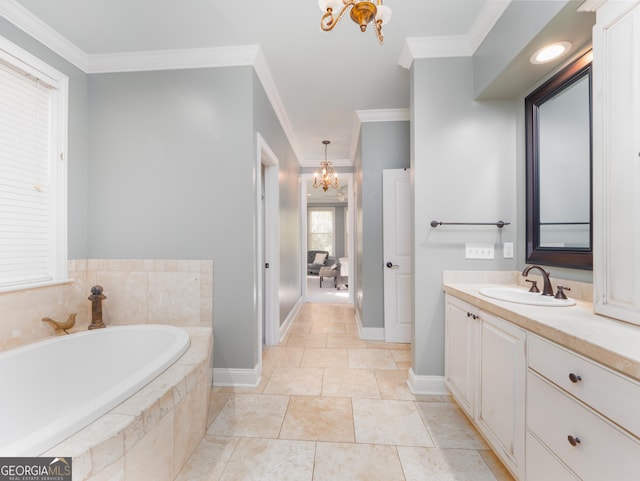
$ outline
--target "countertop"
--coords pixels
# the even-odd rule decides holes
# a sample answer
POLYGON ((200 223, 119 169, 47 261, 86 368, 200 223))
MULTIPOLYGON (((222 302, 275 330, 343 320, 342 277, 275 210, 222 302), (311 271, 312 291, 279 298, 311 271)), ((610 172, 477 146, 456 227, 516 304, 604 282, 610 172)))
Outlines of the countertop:
MULTIPOLYGON (((497 300, 480 295, 479 290, 484 287, 510 285, 506 284, 446 282, 442 285, 445 292, 485 311, 509 321, 514 324, 585 356, 640 382, 640 327, 610 318, 594 314, 592 302, 576 299, 576 305, 568 307, 533 306, 497 300)), ((522 287, 512 283, 511 287, 522 287)))

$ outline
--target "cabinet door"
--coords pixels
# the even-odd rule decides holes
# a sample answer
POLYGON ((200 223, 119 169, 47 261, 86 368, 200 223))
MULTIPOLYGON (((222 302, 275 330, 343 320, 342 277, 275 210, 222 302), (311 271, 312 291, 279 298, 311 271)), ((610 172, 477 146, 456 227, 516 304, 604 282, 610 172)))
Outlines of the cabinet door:
POLYGON ((477 322, 477 309, 457 299, 447 295, 445 311, 445 382, 460 406, 471 418, 473 414, 473 370, 474 340, 473 329, 477 322))
POLYGON ((526 362, 525 355, 526 333, 521 329, 501 319, 482 312, 480 317, 481 321, 480 393, 476 416, 478 426, 503 462, 520 479, 524 479, 525 395, 526 362))
POLYGON ((594 303, 596 312, 640 325, 640 5, 636 2, 607 2, 597 11, 597 23, 594 29, 594 75, 593 79, 594 109, 594 218, 594 303))

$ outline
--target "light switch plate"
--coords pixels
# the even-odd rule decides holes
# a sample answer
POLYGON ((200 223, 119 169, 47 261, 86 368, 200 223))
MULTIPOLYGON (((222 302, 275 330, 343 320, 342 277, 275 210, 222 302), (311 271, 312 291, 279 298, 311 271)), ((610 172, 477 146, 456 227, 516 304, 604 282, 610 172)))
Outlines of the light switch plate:
POLYGON ((494 259, 494 245, 491 243, 465 243, 465 259, 494 259))
POLYGON ((505 242, 503 245, 503 258, 507 259, 508 258, 513 258, 514 256, 514 246, 513 242, 505 242))

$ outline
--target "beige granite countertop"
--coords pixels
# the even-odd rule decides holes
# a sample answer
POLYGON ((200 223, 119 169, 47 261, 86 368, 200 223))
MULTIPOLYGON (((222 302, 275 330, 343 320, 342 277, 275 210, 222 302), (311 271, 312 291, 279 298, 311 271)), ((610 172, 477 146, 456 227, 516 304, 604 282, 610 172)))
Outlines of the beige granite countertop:
POLYGON ((494 279, 488 282, 464 282, 461 275, 448 276, 443 275, 443 288, 445 292, 485 311, 509 321, 516 325, 565 347, 640 381, 640 327, 595 314, 591 301, 576 299, 576 306, 560 307, 533 306, 491 299, 480 294, 479 290, 484 287, 495 286, 523 287, 516 278, 494 279))

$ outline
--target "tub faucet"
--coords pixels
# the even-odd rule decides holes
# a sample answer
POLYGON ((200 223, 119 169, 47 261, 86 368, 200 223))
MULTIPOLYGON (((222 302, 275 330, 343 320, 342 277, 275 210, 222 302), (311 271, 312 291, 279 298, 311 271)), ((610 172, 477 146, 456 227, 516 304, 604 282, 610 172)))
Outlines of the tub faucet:
POLYGON ((542 267, 536 265, 532 265, 527 267, 523 270, 522 274, 525 278, 528 275, 530 270, 535 269, 539 270, 543 278, 544 285, 543 288, 542 295, 547 296, 554 296, 553 289, 549 277, 549 273, 545 271, 542 267))
POLYGON ((67 320, 63 322, 59 321, 56 321, 51 318, 47 317, 42 318, 42 321, 51 324, 57 334, 59 332, 63 332, 69 334, 67 330, 72 328, 75 325, 77 313, 73 313, 69 315, 67 320))
POLYGON ((88 328, 89 330, 101 328, 105 328, 106 326, 102 319, 102 300, 106 299, 106 296, 102 294, 103 290, 103 287, 99 285, 96 285, 91 288, 91 294, 88 298, 92 303, 92 318, 91 323, 88 328))

